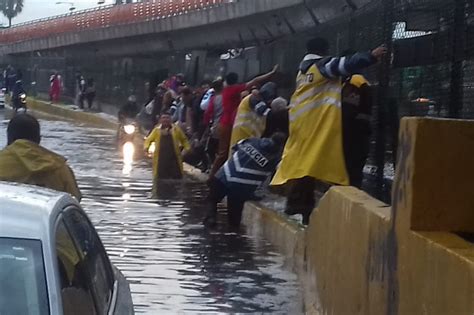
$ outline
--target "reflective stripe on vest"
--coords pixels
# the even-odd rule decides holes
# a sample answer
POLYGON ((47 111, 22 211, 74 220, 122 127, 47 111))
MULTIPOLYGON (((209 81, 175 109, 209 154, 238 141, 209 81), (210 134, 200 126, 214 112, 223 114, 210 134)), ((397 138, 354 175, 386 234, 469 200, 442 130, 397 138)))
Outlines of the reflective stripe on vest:
POLYGON ((247 96, 242 102, 239 107, 238 111, 234 125, 234 128, 241 128, 245 130, 248 134, 252 134, 256 137, 260 137, 265 129, 265 125, 266 121, 265 117, 261 116, 254 112, 254 111, 250 106, 250 100, 251 96, 247 96))
POLYGON ((322 76, 316 65, 313 65, 306 74, 300 72, 296 81, 300 83, 292 98, 290 107, 290 121, 293 122, 305 114, 321 106, 335 106, 341 109, 341 101, 342 85, 340 81, 330 80, 322 76))

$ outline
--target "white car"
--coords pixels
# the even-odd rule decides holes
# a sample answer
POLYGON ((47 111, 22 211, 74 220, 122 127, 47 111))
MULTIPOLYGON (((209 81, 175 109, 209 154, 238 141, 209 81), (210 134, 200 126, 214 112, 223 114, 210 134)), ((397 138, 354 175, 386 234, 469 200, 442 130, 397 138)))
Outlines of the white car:
POLYGON ((66 315, 85 314, 107 315, 112 314, 133 314, 133 306, 129 286, 124 276, 110 262, 99 236, 85 213, 74 198, 67 194, 32 186, 0 182, 0 314, 44 315, 49 314, 62 314, 66 315))
POLYGON ((0 109, 3 108, 5 108, 5 95, 6 89, 2 88, 1 90, 0 88, 0 109))

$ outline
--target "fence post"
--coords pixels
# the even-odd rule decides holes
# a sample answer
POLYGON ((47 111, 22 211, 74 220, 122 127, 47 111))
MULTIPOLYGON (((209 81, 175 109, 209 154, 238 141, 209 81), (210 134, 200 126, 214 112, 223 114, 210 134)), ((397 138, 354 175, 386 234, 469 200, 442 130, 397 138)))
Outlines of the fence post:
POLYGON ((452 32, 453 36, 452 54, 451 61, 451 79, 450 90, 449 113, 449 118, 460 118, 463 105, 463 78, 464 74, 463 67, 463 62, 465 54, 465 47, 467 34, 466 11, 466 7, 467 5, 466 0, 454 0, 455 4, 453 20, 453 28, 452 32))
POLYGON ((375 193, 377 198, 383 199, 384 195, 384 176, 385 162, 386 140, 386 109, 389 98, 390 69, 391 67, 391 55, 393 48, 392 40, 394 28, 394 0, 382 0, 383 16, 382 36, 384 44, 387 45, 388 50, 388 54, 382 61, 378 68, 378 75, 377 73, 379 84, 377 94, 377 99, 374 113, 375 115, 375 164, 377 169, 376 178, 376 189, 375 193))

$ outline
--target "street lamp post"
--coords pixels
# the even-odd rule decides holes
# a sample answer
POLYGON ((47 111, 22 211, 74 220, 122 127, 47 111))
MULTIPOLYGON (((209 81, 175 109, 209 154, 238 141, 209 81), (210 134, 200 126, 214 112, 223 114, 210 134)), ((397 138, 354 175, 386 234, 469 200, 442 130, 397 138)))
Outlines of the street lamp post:
POLYGON ((58 5, 63 4, 64 4, 70 5, 69 11, 71 12, 75 10, 77 8, 75 7, 73 2, 66 2, 60 1, 55 3, 58 5))

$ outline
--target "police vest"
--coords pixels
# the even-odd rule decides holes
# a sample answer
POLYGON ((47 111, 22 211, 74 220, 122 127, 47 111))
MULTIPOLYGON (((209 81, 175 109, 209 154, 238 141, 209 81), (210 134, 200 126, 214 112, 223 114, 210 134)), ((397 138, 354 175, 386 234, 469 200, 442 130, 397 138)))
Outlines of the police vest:
POLYGON ((235 193, 242 195, 252 195, 257 188, 271 176, 277 165, 281 157, 281 153, 275 146, 272 140, 266 138, 262 139, 252 138, 240 142, 236 146, 232 155, 216 175, 216 177, 235 193))
POLYGON ((291 99, 289 115, 290 119, 290 135, 285 147, 282 162, 273 180, 271 185, 281 185, 292 179, 298 179, 308 176, 329 183, 344 185, 349 184, 349 179, 346 171, 342 140, 342 120, 341 99, 342 85, 341 80, 325 78, 319 71, 319 67, 324 67, 323 60, 315 60, 306 72, 300 71, 297 77, 297 88, 291 99))
POLYGON ((233 128, 231 140, 231 147, 236 144, 241 140, 256 137, 258 138, 262 136, 266 126, 266 117, 258 115, 255 111, 251 106, 251 95, 244 98, 238 108, 233 128))

